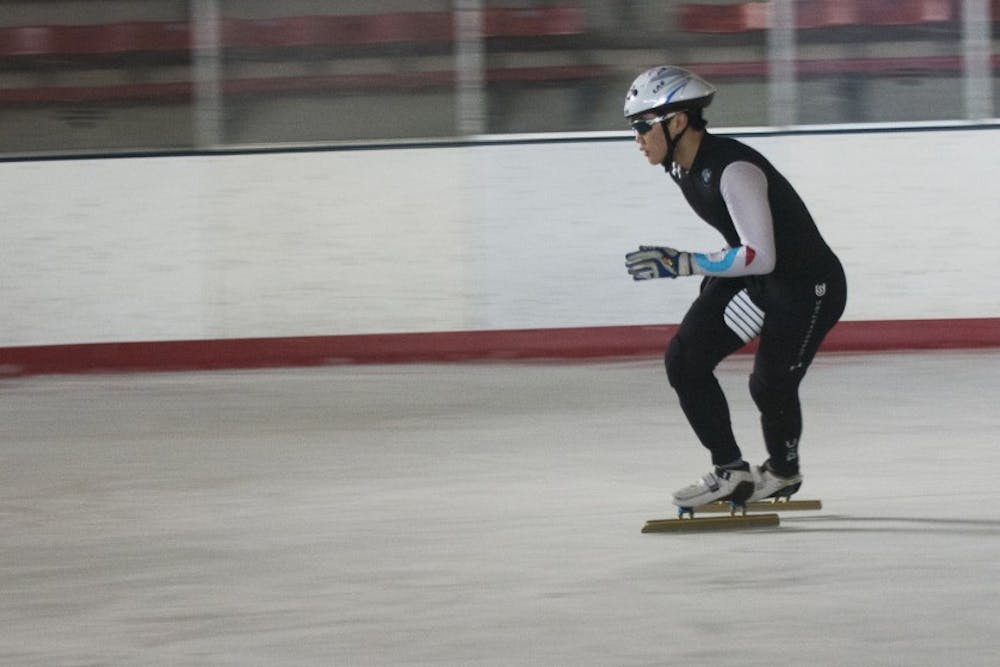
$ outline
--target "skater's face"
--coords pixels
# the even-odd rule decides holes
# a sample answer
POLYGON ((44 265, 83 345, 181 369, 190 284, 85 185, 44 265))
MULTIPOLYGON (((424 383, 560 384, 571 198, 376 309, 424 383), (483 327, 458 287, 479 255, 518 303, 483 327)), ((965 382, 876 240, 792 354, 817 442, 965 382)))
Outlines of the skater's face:
POLYGON ((662 122, 668 117, 659 117, 654 113, 647 113, 632 121, 632 125, 635 135, 635 141, 651 166, 660 164, 666 159, 668 148, 662 122))

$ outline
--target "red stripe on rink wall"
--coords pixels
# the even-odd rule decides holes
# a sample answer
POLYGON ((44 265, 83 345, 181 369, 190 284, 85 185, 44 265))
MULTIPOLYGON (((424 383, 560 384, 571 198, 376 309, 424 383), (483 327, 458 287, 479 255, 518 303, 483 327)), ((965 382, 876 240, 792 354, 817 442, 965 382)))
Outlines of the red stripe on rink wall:
MULTIPOLYGON (((0 376, 11 377, 30 375, 105 372, 173 371, 312 366, 338 364, 437 362, 532 359, 572 360, 617 357, 660 356, 677 325, 638 325, 634 326, 359 335, 53 345, 0 348, 0 376)), ((1000 318, 858 321, 840 322, 824 341, 822 352, 963 349, 1000 347, 1000 318)))

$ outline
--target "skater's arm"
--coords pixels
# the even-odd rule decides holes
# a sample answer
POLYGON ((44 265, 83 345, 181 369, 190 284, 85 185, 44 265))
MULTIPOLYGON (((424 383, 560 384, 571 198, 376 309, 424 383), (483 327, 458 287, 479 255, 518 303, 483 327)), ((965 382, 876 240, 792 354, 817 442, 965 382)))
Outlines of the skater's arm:
POLYGON ((733 277, 738 276, 767 274, 774 270, 776 258, 773 221, 768 198, 768 186, 766 176, 760 168, 748 162, 739 161, 729 164, 721 175, 720 190, 741 241, 739 246, 712 253, 692 253, 692 272, 696 274, 733 277))
POLYGON ((768 186, 766 176, 760 168, 748 162, 739 161, 728 165, 721 175, 720 190, 740 239, 740 245, 711 253, 687 252, 664 246, 640 246, 639 250, 626 255, 626 265, 634 280, 646 280, 652 278, 673 278, 695 274, 702 275, 732 277, 767 274, 774 270, 776 259, 773 221, 768 198, 768 186))

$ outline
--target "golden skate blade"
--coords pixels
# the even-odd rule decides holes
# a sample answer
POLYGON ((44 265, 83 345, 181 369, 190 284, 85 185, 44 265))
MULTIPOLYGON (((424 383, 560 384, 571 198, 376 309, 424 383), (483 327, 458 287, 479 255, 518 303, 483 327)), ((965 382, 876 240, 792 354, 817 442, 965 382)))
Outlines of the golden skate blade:
MULTIPOLYGON (((746 510, 750 512, 812 511, 822 510, 822 503, 819 499, 811 500, 768 499, 747 503, 746 510)), ((695 514, 702 513, 730 513, 732 507, 728 501, 721 501, 694 507, 695 514)), ((737 514, 742 510, 738 507, 737 514)))
POLYGON ((703 517, 668 519, 656 519, 647 521, 642 529, 642 533, 681 532, 718 531, 772 527, 778 526, 780 522, 778 514, 763 514, 711 517, 703 517))

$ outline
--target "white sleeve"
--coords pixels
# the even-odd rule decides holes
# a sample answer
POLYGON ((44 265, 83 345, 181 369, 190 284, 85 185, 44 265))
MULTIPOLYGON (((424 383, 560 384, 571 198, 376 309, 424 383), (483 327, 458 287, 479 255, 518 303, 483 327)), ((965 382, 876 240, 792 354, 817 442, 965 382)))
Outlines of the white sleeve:
POLYGON ((768 186, 766 176, 760 168, 749 162, 739 161, 729 164, 723 171, 720 181, 720 190, 740 239, 740 246, 713 253, 694 253, 692 266, 696 274, 725 276, 763 275, 773 271, 776 261, 776 252, 773 221, 768 198, 768 186))

